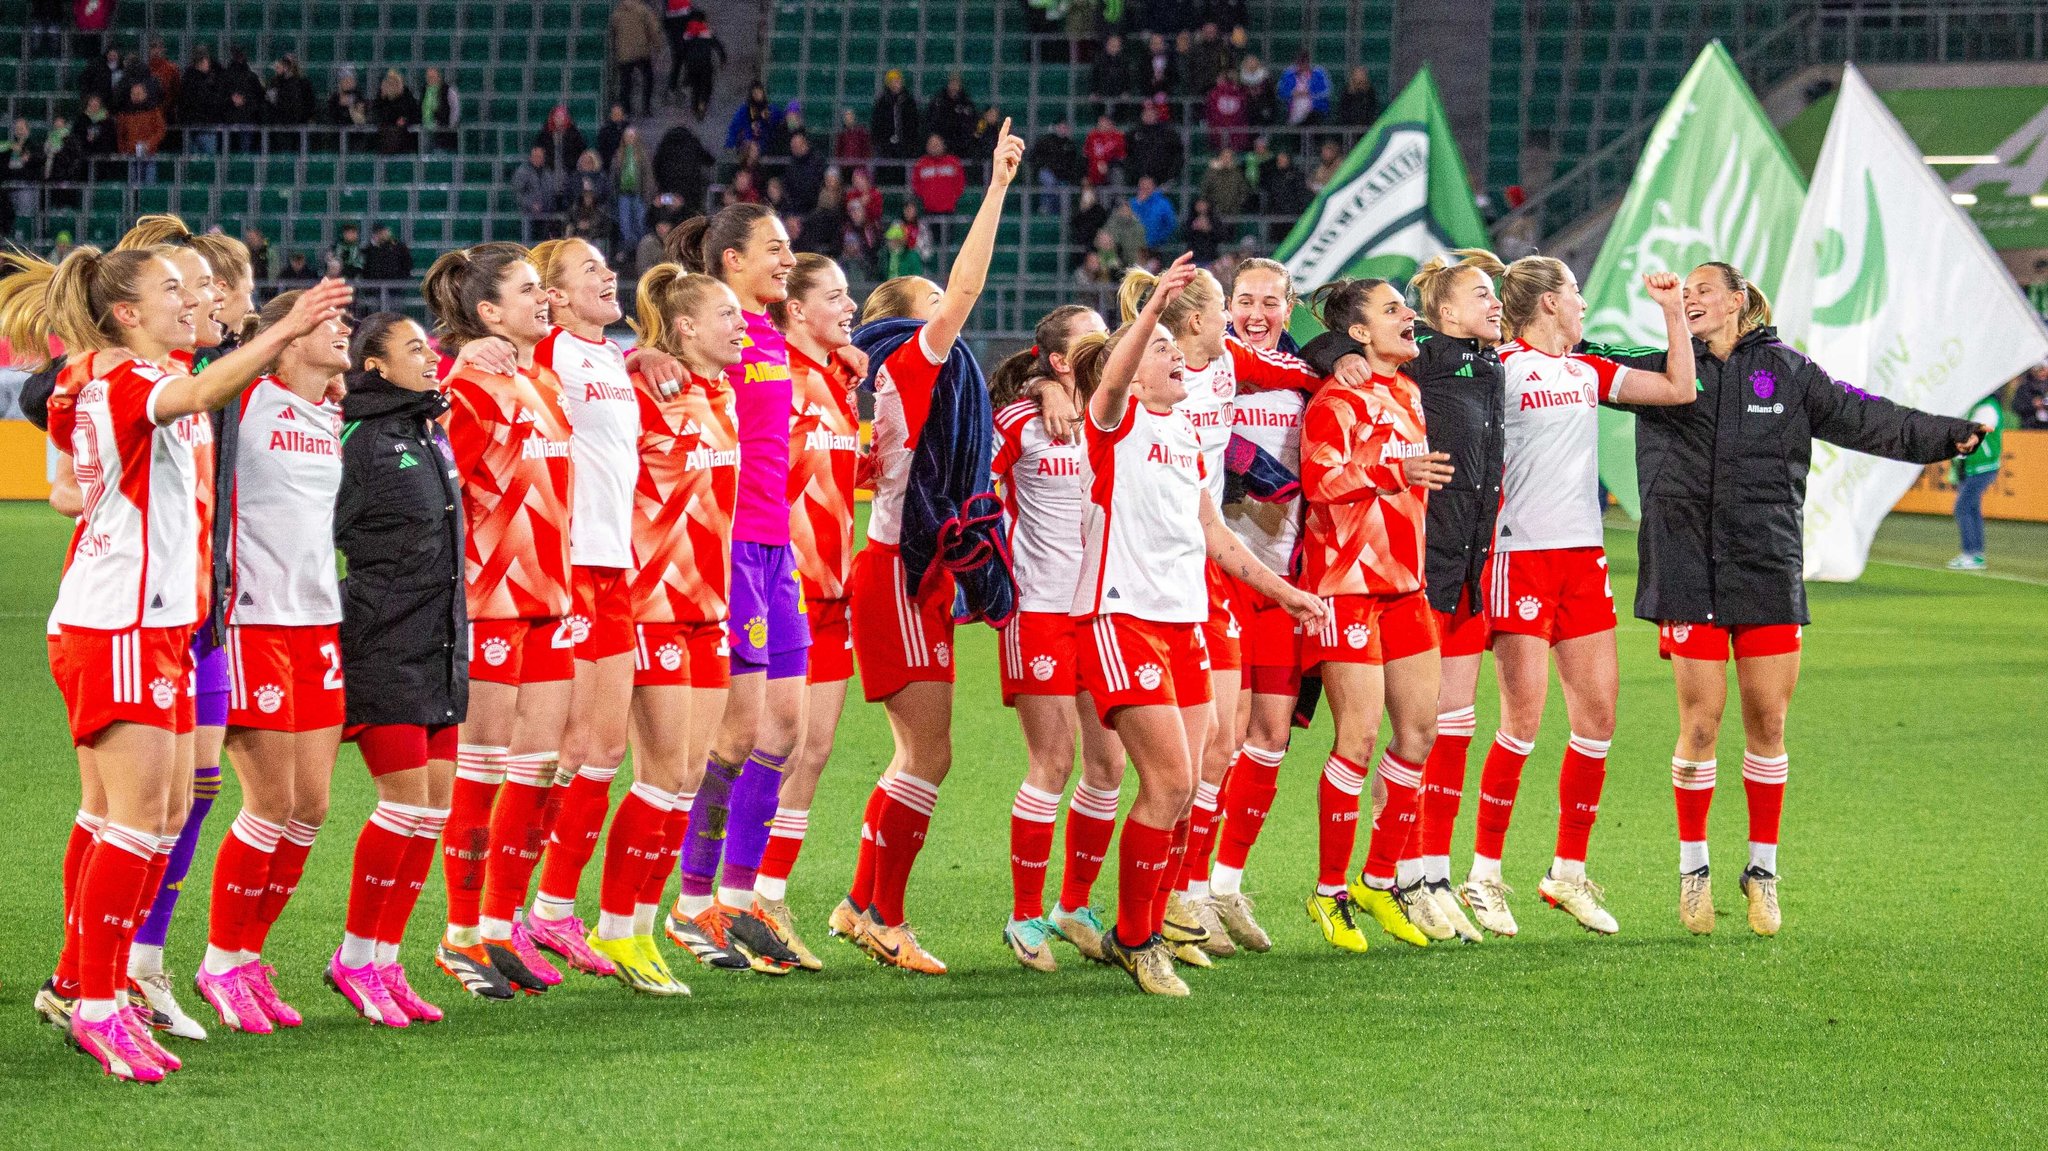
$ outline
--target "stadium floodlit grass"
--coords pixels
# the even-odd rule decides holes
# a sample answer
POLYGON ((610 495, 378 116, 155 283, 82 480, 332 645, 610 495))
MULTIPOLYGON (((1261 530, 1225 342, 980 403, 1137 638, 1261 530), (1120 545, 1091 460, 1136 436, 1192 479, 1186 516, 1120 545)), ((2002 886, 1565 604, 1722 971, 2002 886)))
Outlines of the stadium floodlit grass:
MULTIPOLYGON (((1535 896, 1555 828, 1555 766, 1567 734, 1556 691, 1506 857, 1522 937, 1416 951, 1369 930, 1373 952, 1353 957, 1327 949, 1299 909, 1314 868, 1313 780, 1328 746, 1328 722, 1298 737, 1249 880, 1277 947, 1190 975, 1193 999, 1159 1002, 1062 948, 1057 975, 1020 970, 997 937, 1008 907, 1007 812, 1023 766, 1014 718, 997 704, 992 632, 963 628, 955 764, 910 892, 913 923, 953 972, 936 980, 880 969, 824 934, 822 919, 850 874, 860 802, 890 752, 880 708, 853 703, 819 797, 791 898, 828 970, 776 980, 718 975, 678 962, 696 997, 656 1002, 578 975, 537 1002, 487 1004, 458 997, 428 959, 442 907, 438 870, 420 907, 408 956, 419 986, 450 1009, 448 1023, 401 1034, 371 1029, 320 983, 321 966, 338 940, 351 846, 373 794, 354 751, 343 751, 333 807, 302 888, 271 939, 282 988, 309 1017, 301 1031, 184 1046, 189 1068, 157 1088, 114 1085, 34 1019, 28 1001, 53 960, 60 900, 57 863, 75 800, 75 775, 40 637, 68 525, 42 506, 1 505, 0 711, 9 785, 0 820, 0 1108, 6 1147, 153 1146, 811 1146, 1295 1146, 1355 1141, 1388 1147, 2023 1147, 2048 1139, 2047 930, 2039 884, 2048 866, 2048 780, 2041 740, 2048 715, 2048 529, 1993 524, 1993 568, 2033 574, 2005 581, 1880 563, 1856 586, 1815 586, 1804 677, 1791 722, 1792 773, 1782 857, 1786 934, 1766 941, 1746 931, 1735 881, 1744 856, 1739 724, 1726 727, 1714 835, 1720 931, 1696 940, 1679 928, 1668 760, 1675 724, 1669 681, 1647 625, 1623 622, 1621 714, 1592 859, 1623 933, 1594 939, 1535 896)), ((203 946, 208 862, 239 801, 228 784, 170 943, 170 965, 187 978, 203 946)), ((1894 517, 1877 554, 1935 568, 1954 548, 1948 521, 1894 517)), ((1618 602, 1633 595, 1633 536, 1610 533, 1618 602)), ((1496 712, 1482 691, 1480 747, 1496 712)), ((1455 866, 1470 844, 1470 791, 1455 866)))

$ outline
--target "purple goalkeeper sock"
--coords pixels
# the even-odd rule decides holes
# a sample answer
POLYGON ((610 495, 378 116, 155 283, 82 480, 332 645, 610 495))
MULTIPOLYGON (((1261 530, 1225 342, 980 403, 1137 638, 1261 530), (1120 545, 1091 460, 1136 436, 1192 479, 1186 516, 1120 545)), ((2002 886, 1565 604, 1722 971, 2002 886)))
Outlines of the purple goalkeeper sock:
POLYGON ((736 781, 742 773, 741 765, 726 763, 714 754, 709 756, 705 772, 690 811, 680 862, 681 893, 686 896, 712 896, 726 834, 730 807, 736 781))
POLYGON ((198 845, 204 821, 220 791, 222 774, 219 765, 199 766, 194 774, 192 803, 184 825, 167 862, 161 884, 144 923, 137 932, 134 943, 162 948, 167 937, 171 921, 198 845))
POLYGON ((755 749, 749 757, 732 793, 729 832, 724 851, 724 885, 737 890, 751 890, 764 856, 787 758, 755 749))

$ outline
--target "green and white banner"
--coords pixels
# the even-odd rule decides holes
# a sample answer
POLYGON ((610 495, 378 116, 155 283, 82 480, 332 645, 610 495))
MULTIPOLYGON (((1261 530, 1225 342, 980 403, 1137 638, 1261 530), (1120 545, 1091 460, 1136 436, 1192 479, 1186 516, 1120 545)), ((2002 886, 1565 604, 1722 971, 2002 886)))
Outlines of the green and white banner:
MULTIPOLYGON (((1847 384, 1913 407, 1955 417, 2048 352, 2048 332, 1972 222, 1950 199, 1949 187, 1924 163, 1921 152, 1852 64, 1846 71, 1776 301, 1780 333, 1847 384)), ((1816 441, 1805 512, 1806 577, 1847 582, 1861 575, 1876 528, 1921 471, 1916 465, 1887 461, 1816 441)))
MULTIPOLYGON (((1725 50, 1716 41, 1703 50, 1653 128, 1632 181, 1583 291, 1589 305, 1585 334, 1591 342, 1663 348, 1666 342, 1661 311, 1648 297, 1640 278, 1648 272, 1671 271, 1683 276, 1700 263, 1716 259, 1732 263, 1770 294, 1781 281, 1806 188, 1778 135, 1725 50)), ((1601 410, 1600 472, 1603 482, 1632 517, 1640 515, 1632 415, 1601 410)))

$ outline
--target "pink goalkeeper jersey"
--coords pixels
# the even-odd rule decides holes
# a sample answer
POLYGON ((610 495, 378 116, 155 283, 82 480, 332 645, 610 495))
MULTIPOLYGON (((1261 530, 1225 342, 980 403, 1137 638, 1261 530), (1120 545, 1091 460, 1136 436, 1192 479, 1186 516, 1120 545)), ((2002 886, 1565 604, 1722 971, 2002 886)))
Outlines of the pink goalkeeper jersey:
POLYGON ((790 542, 788 484, 792 386, 785 340, 766 313, 743 313, 747 324, 747 339, 741 362, 726 371, 736 396, 740 450, 738 498, 732 529, 733 540, 786 547, 790 542))

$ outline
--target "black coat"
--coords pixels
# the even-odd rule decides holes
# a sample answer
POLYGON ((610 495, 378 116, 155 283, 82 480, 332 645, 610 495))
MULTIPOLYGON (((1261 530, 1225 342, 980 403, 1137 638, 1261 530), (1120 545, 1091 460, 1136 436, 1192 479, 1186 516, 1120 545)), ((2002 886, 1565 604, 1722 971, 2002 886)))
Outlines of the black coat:
POLYGON ((923 153, 926 141, 920 133, 920 118, 915 96, 907 89, 892 93, 885 88, 876 98, 872 107, 869 122, 872 144, 879 156, 892 159, 912 158, 923 153))
POLYGON ((1185 150, 1178 131, 1169 124, 1156 123, 1148 125, 1142 123, 1129 134, 1127 145, 1127 167, 1133 178, 1148 176, 1162 186, 1181 180, 1185 165, 1185 150))
MULTIPOLYGON (((1428 495, 1426 521, 1426 592, 1433 609, 1447 613, 1456 610, 1462 593, 1473 611, 1484 607, 1484 583, 1501 497, 1505 440, 1505 377, 1495 350, 1474 340, 1440 335, 1418 323, 1416 334, 1421 354, 1403 370, 1419 386, 1431 450, 1449 453, 1454 476, 1445 487, 1428 495)), ((1303 349, 1302 358, 1321 374, 1329 376, 1338 358, 1363 349, 1342 333, 1326 332, 1303 349)))
MULTIPOLYGON (((1975 431, 1969 421, 1923 413, 1836 381, 1827 371, 1762 327, 1742 336, 1724 363, 1694 341, 1700 391, 1694 404, 1623 409, 1635 412, 1638 478, 1643 514, 1638 540, 1640 567, 1635 615, 1653 622, 1701 622, 1725 626, 1809 623, 1803 580, 1803 509, 1814 438, 1881 457, 1922 464, 1946 459, 1975 431)), ((1595 348, 1630 366, 1662 372, 1666 353, 1633 356, 1595 348)))
POLYGON ((340 634, 349 724, 447 725, 465 720, 468 697, 468 622, 464 583, 464 524, 459 484, 451 449, 438 418, 449 406, 441 393, 404 391, 374 373, 351 373, 343 406, 343 478, 335 515, 336 544, 346 561, 340 634))

